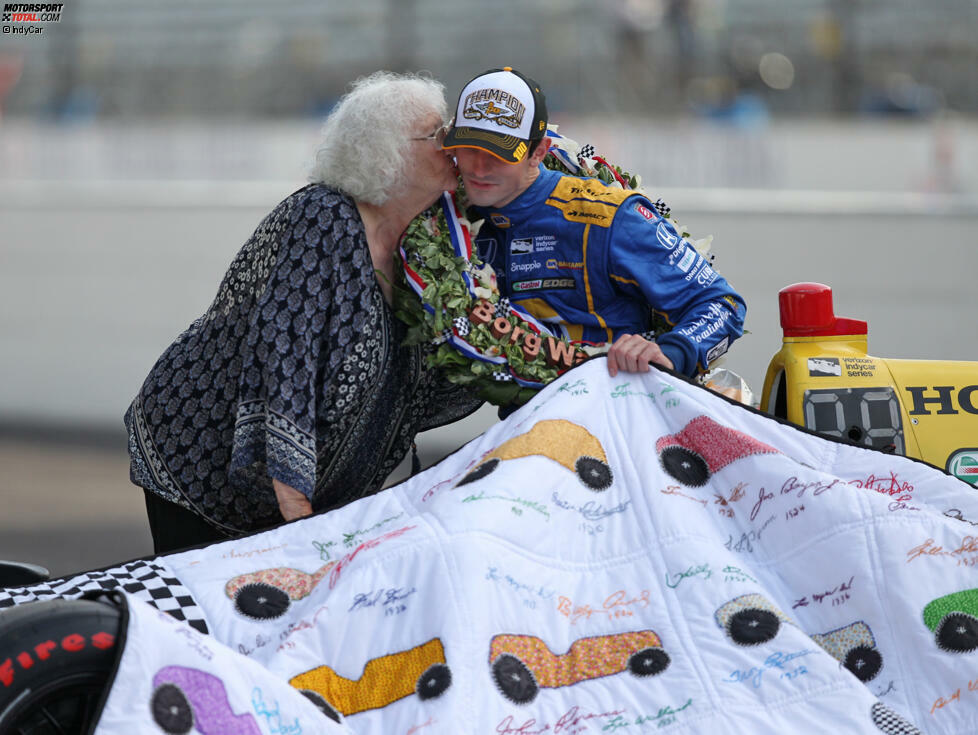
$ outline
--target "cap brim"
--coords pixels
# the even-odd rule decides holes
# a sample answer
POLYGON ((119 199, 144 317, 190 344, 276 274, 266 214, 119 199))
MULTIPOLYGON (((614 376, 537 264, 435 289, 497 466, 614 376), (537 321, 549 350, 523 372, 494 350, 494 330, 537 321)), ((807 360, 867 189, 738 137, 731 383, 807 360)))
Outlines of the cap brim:
POLYGON ((529 142, 515 136, 498 134, 493 132, 471 127, 453 127, 448 132, 441 147, 448 149, 463 147, 485 150, 507 164, 516 164, 524 159, 529 149, 529 142))

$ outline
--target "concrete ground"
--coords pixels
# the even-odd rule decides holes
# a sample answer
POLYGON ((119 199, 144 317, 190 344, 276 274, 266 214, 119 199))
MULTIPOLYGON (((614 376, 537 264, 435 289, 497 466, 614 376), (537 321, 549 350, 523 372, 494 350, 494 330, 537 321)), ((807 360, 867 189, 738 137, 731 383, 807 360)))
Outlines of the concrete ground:
POLYGON ((123 446, 119 449, 78 445, 22 437, 0 439, 0 487, 3 509, 0 513, 0 559, 29 562, 43 565, 55 576, 101 567, 152 553, 152 542, 146 517, 142 492, 128 481, 128 459, 123 446))

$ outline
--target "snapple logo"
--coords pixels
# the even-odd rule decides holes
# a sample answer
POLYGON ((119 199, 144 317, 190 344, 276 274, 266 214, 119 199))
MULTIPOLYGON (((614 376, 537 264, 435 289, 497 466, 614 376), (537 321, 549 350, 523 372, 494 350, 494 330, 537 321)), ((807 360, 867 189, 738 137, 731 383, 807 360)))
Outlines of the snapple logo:
POLYGON ((537 261, 535 261, 528 263, 513 263, 510 268, 511 272, 525 272, 541 268, 541 263, 537 261))

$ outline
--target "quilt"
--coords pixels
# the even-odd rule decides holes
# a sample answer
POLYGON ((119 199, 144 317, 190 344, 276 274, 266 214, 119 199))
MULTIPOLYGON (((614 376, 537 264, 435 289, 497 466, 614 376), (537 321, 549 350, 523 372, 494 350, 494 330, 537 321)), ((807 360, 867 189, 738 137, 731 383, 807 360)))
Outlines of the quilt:
POLYGON ((184 597, 182 622, 147 597, 145 580, 135 591, 116 584, 113 593, 127 610, 121 656, 95 732, 99 735, 139 733, 286 733, 566 735, 574 733, 919 733, 978 733, 978 494, 973 487, 922 462, 818 436, 750 409, 664 370, 610 377, 602 358, 569 371, 519 410, 438 464, 396 486, 340 509, 244 538, 155 558, 148 563, 184 597))

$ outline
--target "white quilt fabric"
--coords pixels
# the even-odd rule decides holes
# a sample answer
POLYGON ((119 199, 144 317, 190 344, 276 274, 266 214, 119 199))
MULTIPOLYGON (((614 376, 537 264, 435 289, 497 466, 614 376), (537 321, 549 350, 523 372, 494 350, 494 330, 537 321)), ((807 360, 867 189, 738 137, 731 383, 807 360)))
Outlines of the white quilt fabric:
POLYGON ((195 696, 194 730, 205 734, 347 732, 367 735, 639 733, 976 733, 978 724, 978 491, 923 463, 823 439, 759 414, 663 371, 608 377, 604 360, 594 360, 563 376, 522 409, 439 464, 395 487, 338 510, 246 538, 155 559, 190 591, 214 638, 203 636, 132 598, 123 658, 96 732, 100 735, 167 732, 153 716, 152 697, 163 684, 217 691, 209 678, 175 680, 176 673, 191 668, 220 681, 227 698, 195 696), (343 724, 336 725, 286 684, 327 701, 343 724), (210 709, 228 709, 242 720, 208 717, 210 709), (197 647, 214 651, 204 662, 197 647))

